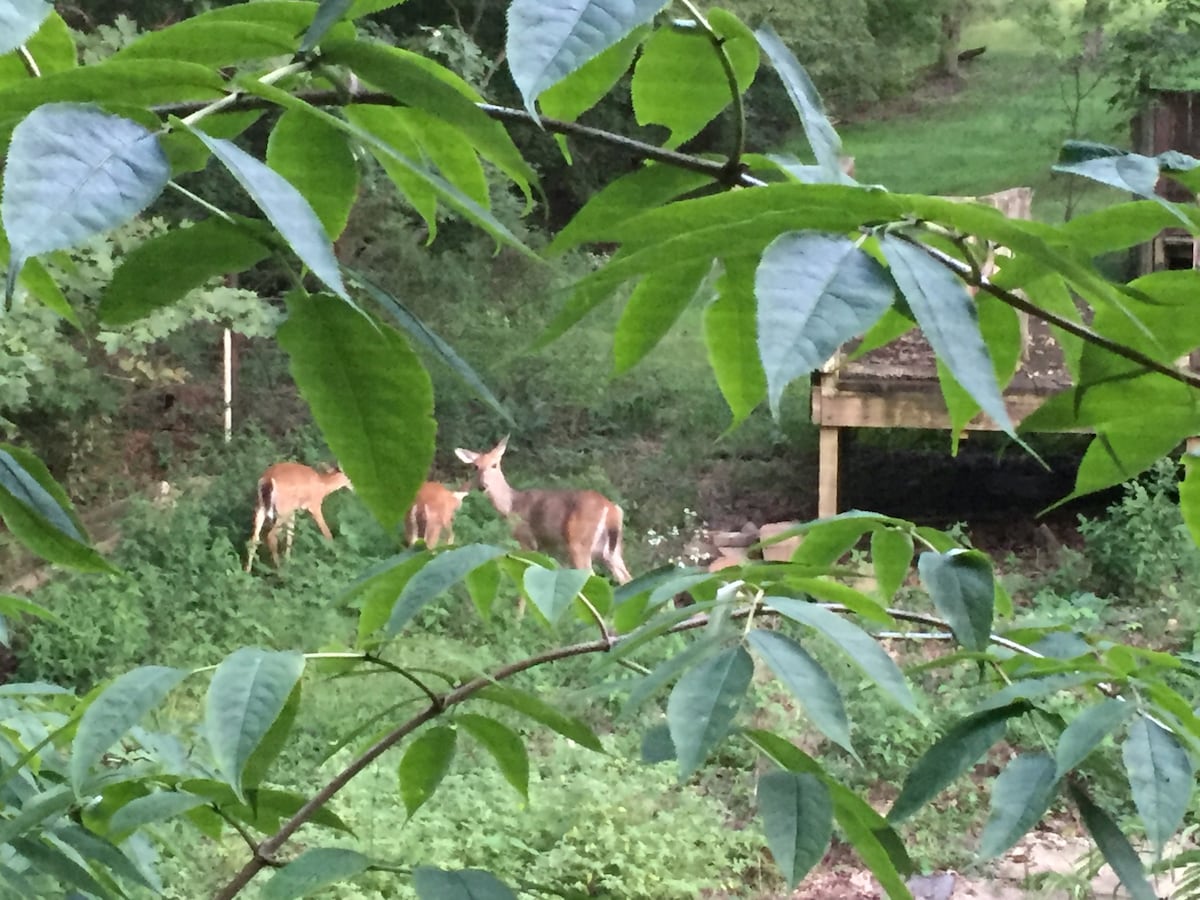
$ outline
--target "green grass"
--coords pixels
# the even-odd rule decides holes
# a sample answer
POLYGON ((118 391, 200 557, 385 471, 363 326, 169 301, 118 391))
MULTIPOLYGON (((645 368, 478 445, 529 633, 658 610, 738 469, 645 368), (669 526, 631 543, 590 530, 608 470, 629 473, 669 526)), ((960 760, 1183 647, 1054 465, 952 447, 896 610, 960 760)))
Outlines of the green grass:
MULTIPOLYGON (((872 111, 867 119, 840 127, 847 154, 855 156, 857 177, 863 182, 884 184, 889 190, 946 195, 979 195, 1022 185, 1034 188, 1034 218, 1061 222, 1070 195, 1074 191, 1076 213, 1105 206, 1121 198, 1118 193, 1051 172, 1060 144, 1071 136, 1071 106, 1075 91, 1074 82, 1047 52, 1021 43, 1022 31, 1007 20, 966 34, 963 47, 988 45, 987 53, 963 67, 964 87, 953 94, 932 84, 917 89, 914 103, 885 105, 872 111)), ((1128 142, 1128 129, 1121 115, 1107 108, 1108 91, 1102 83, 1089 93, 1080 106, 1076 137, 1119 144, 1128 142)), ((1085 87, 1091 83, 1091 75, 1081 78, 1085 87)))

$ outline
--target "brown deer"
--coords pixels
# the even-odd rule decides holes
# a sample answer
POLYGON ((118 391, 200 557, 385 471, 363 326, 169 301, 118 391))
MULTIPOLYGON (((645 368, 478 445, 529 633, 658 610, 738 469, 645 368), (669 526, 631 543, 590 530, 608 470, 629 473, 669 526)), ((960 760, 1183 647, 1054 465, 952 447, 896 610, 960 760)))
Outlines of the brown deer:
POLYGON ((620 507, 594 490, 514 490, 499 468, 507 445, 507 435, 491 451, 479 452, 458 448, 454 451, 459 459, 476 468, 480 485, 499 514, 510 522, 515 537, 523 548, 558 553, 565 551, 570 567, 591 570, 593 559, 601 559, 617 582, 623 584, 633 579, 622 558, 623 513, 620 507))
POLYGON ((405 516, 405 541, 410 547, 419 539, 423 540, 427 548, 436 547, 443 529, 447 532, 447 543, 454 543, 453 519, 468 491, 451 491, 440 483, 427 481, 419 489, 413 504, 405 516))
POLYGON ((284 527, 284 558, 290 557, 295 527, 295 518, 298 511, 305 510, 311 515, 326 540, 332 540, 332 535, 322 515, 322 504, 326 496, 342 488, 354 489, 349 479, 338 466, 327 472, 320 472, 308 466, 293 462, 284 462, 270 466, 258 481, 252 533, 249 541, 245 571, 250 573, 264 524, 270 522, 266 535, 266 540, 274 565, 278 568, 280 564, 277 542, 280 526, 284 527))

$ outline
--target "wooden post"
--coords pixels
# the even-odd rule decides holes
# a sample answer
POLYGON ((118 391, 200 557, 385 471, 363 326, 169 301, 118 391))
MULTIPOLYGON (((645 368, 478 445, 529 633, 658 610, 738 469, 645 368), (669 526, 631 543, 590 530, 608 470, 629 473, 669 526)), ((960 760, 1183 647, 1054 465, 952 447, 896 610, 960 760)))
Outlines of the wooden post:
POLYGON ((836 515, 838 510, 839 446, 839 428, 834 426, 821 426, 820 430, 819 449, 818 518, 824 518, 836 515))
POLYGON ((232 333, 230 328, 224 327, 223 332, 224 379, 224 442, 227 444, 231 442, 232 424, 232 333))

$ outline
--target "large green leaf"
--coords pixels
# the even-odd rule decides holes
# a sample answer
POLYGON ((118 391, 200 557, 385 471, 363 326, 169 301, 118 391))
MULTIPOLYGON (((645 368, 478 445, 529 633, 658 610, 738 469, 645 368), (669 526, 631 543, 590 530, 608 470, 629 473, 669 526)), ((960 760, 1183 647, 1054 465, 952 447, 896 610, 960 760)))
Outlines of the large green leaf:
POLYGON ((846 341, 866 331, 891 306, 894 290, 881 265, 847 237, 816 233, 789 233, 774 240, 764 253, 756 273, 755 288, 758 304, 758 346, 767 381, 770 407, 777 417, 784 388, 792 381, 820 367, 846 341))
POLYGON ((824 113, 820 96, 807 73, 769 23, 764 23, 755 30, 755 37, 775 68, 798 114, 807 139, 820 166, 828 173, 844 183, 850 180, 842 172, 840 162, 842 152, 840 139, 824 113))
POLYGON ((185 791, 163 790, 130 800, 118 808, 108 821, 108 833, 118 840, 122 840, 130 834, 142 828, 146 825, 171 819, 207 802, 206 798, 185 791))
POLYGON ((271 651, 253 647, 242 647, 222 660, 213 675, 205 700, 205 731, 217 768, 240 800, 246 800, 242 787, 243 772, 250 758, 284 709, 304 670, 304 656, 296 652, 271 651))
POLYGON ((514 0, 508 10, 508 29, 505 55, 513 78, 530 113, 535 114, 535 103, 539 95, 623 38, 638 26, 650 21, 665 4, 666 0, 514 0))
POLYGON ((744 93, 753 81, 758 65, 758 47, 753 33, 733 15, 720 9, 713 9, 708 22, 721 41, 719 50, 715 49, 709 35, 699 27, 660 28, 646 41, 635 68, 631 86, 634 111, 639 125, 658 124, 670 129, 671 135, 665 146, 675 148, 692 137, 731 103, 731 90, 719 52, 725 53, 734 72, 738 93, 744 93))
POLYGON ((1131 725, 1123 749, 1123 758, 1134 801, 1145 828, 1147 838, 1159 852, 1179 827, 1188 808, 1194 788, 1194 772, 1190 756, 1177 737, 1143 715, 1139 715, 1131 725))
POLYGON ((82 715, 73 742, 69 766, 71 784, 77 795, 82 795, 90 770, 116 741, 133 727, 151 710, 188 674, 186 670, 159 666, 143 666, 119 676, 92 701, 82 715))
POLYGON ((892 659, 867 632, 841 616, 816 604, 788 598, 766 597, 765 601, 787 618, 818 630, 833 642, 881 688, 906 710, 916 713, 916 704, 904 675, 892 659))
POLYGON ((561 120, 573 121, 602 99, 629 68, 639 47, 649 30, 648 26, 641 26, 541 94, 539 104, 544 115, 561 120))
POLYGON ((619 375, 626 372, 644 358, 661 340, 693 299, 711 268, 707 263, 691 263, 680 266, 667 266, 643 279, 631 294, 618 323, 614 337, 614 372, 619 375))
POLYGON ((227 273, 244 271, 266 258, 270 251, 266 236, 249 220, 233 223, 214 216, 189 227, 173 229, 144 241, 125 255, 101 298, 99 312, 102 321, 114 325, 128 324, 162 307, 174 303, 191 290, 202 286, 209 280, 227 273))
POLYGON ((1134 704, 1115 698, 1105 698, 1077 715, 1060 735, 1056 751, 1056 776, 1060 778, 1085 760, 1101 741, 1119 727, 1135 710, 1134 704))
POLYGON ((398 771, 400 794, 408 816, 412 816, 434 793, 437 787, 449 770, 456 749, 457 731, 451 726, 437 726, 426 730, 409 746, 401 760, 398 771))
POLYGON ((117 896, 112 891, 107 889, 86 869, 77 862, 78 856, 49 841, 23 837, 13 840, 9 846, 28 862, 34 870, 58 880, 60 884, 73 886, 85 892, 90 897, 108 898, 117 896))
POLYGON ((43 105, 29 114, 14 130, 6 159, 0 211, 11 252, 5 297, 10 297, 25 258, 55 250, 66 249, 131 219, 159 195, 170 177, 169 165, 156 137, 141 125, 82 104, 59 103, 43 105))
POLYGON ((1116 485, 1133 478, 1170 453, 1186 438, 1200 431, 1200 412, 1187 409, 1165 409, 1143 406, 1140 410, 1141 418, 1126 420, 1104 427, 1090 443, 1077 469, 1075 489, 1059 503, 1116 485))
POLYGON ((454 721, 484 747, 493 758, 504 777, 524 799, 528 801, 529 759, 524 742, 516 732, 495 719, 475 714, 467 713, 456 716, 454 721))
POLYGON ((911 816, 970 767, 1004 735, 1008 719, 1026 712, 1030 707, 1024 702, 997 709, 987 710, 961 720, 927 750, 908 773, 900 793, 888 814, 888 822, 897 823, 911 816))
POLYGON ((288 110, 279 117, 268 141, 266 160, 268 165, 295 187, 311 206, 329 237, 336 238, 344 229, 358 192, 359 180, 358 166, 344 133, 297 111, 288 110))
POLYGON ((476 697, 506 706, 548 727, 578 744, 596 751, 602 751, 602 746, 598 738, 589 726, 581 719, 564 714, 547 703, 531 694, 506 686, 494 685, 477 692, 476 697))
POLYGON ((464 141, 462 133, 438 116, 423 109, 409 108, 398 108, 397 114, 419 144, 425 155, 447 181, 486 210, 490 205, 490 193, 486 173, 474 149, 468 141, 464 141))
POLYGON ((1057 163, 1051 167, 1054 171, 1082 176, 1117 189, 1160 203, 1170 210, 1190 228, 1193 224, 1184 214, 1175 211, 1175 206, 1155 191, 1160 175, 1159 159, 1093 142, 1070 140, 1062 145, 1057 163))
POLYGON ((435 556, 410 578, 397 598, 386 625, 385 633, 389 638, 400 632, 419 611, 454 585, 460 582, 474 569, 506 553, 503 549, 488 545, 472 544, 446 551, 435 556))
POLYGON ((1009 849, 1042 818, 1056 795, 1059 783, 1055 773, 1055 760, 1046 753, 1026 753, 1012 759, 996 780, 991 795, 991 812, 982 834, 979 853, 982 858, 989 859, 999 856, 1009 849))
POLYGON ((245 764, 242 774, 243 788, 248 791, 258 788, 266 779, 267 774, 273 764, 279 757, 291 733, 300 708, 302 697, 302 681, 298 681, 290 693, 282 709, 245 764))
POLYGON ((686 670, 701 661, 715 654, 720 648, 719 643, 711 637, 705 636, 694 642, 661 663, 648 674, 635 682, 619 715, 618 720, 627 719, 639 710, 644 703, 659 690, 686 670))
POLYGON ((759 629, 751 631, 748 636, 748 643, 802 705, 807 715, 821 732, 852 755, 856 755, 850 737, 850 725, 838 688, 825 670, 799 643, 784 635, 759 629))
POLYGON ((401 109, 391 107, 356 104, 344 108, 344 115, 351 124, 374 137, 376 143, 367 142, 367 148, 402 195, 426 224, 430 243, 436 238, 438 231, 438 191, 424 176, 421 163, 422 149, 410 130, 401 109))
POLYGON ((425 348, 444 364, 482 400, 508 423, 515 423, 511 415, 491 391, 478 373, 443 339, 393 296, 361 273, 347 267, 346 271, 354 283, 362 287, 367 293, 419 347, 425 348))
POLYGON ((1158 895, 1147 879, 1145 869, 1139 856, 1115 821, 1088 796, 1077 783, 1069 783, 1068 788, 1086 828, 1106 861, 1110 865, 1133 900, 1158 900, 1158 895))
POLYGON ((548 256, 556 256, 585 242, 612 239, 613 227, 652 208, 711 183, 711 176, 658 163, 649 163, 615 180, 593 195, 572 219, 553 239, 545 251, 548 256))
POLYGON ((766 395, 766 379, 757 350, 756 303, 754 292, 755 257, 730 257, 722 260, 723 271, 717 282, 717 296, 706 306, 703 323, 705 343, 711 368, 732 415, 731 429, 745 420, 766 395))
POLYGON ((546 568, 531 564, 525 571, 523 579, 523 587, 530 600, 550 623, 556 623, 569 608, 592 575, 591 571, 566 568, 546 568))
POLYGON ((326 286, 341 298, 349 300, 327 232, 304 196, 282 176, 228 140, 211 137, 199 129, 193 129, 193 133, 204 143, 250 196, 288 243, 296 254, 326 286))
POLYGON ((155 59, 176 60, 198 64, 217 69, 270 57, 294 54, 297 43, 294 35, 283 29, 269 25, 246 22, 214 22, 198 16, 166 28, 147 32, 112 57, 121 61, 155 59))
POLYGON ((977 551, 962 551, 952 550, 944 553, 926 552, 921 554, 918 561, 919 574, 939 613, 946 619, 959 643, 968 650, 979 651, 986 649, 989 643, 995 603, 995 579, 988 558, 977 551))
POLYGON ((757 794, 767 844, 790 889, 794 889, 812 867, 822 859, 832 837, 833 809, 828 790, 822 782, 812 774, 797 774, 789 772, 769 772, 760 777, 757 794))
POLYGON ((115 571, 88 543, 82 525, 74 513, 67 495, 55 481, 41 460, 28 451, 9 444, 0 444, 0 516, 13 534, 24 544, 47 560, 84 571, 109 572, 115 571))
POLYGON ((323 889, 343 882, 369 869, 370 861, 366 856, 351 849, 339 848, 310 848, 275 872, 263 887, 259 895, 262 900, 290 900, 309 896, 323 889))
POLYGON ((305 296, 293 293, 288 299, 289 317, 278 333, 278 340, 290 357, 290 370, 327 443, 354 484, 355 491, 385 528, 393 528, 399 523, 428 472, 433 456, 435 429, 432 389, 428 374, 402 335, 388 327, 379 325, 328 296, 305 296))
POLYGON ((753 662, 746 650, 739 646, 725 651, 700 663, 683 675, 672 690, 667 704, 667 719, 676 752, 680 778, 685 779, 701 766, 710 752, 727 734, 753 675, 753 662))
POLYGON ((413 870, 413 886, 420 900, 516 900, 516 895, 505 885, 489 872, 474 869, 446 870, 428 866, 419 866, 413 870))
POLYGON ((895 280, 927 339, 940 360, 985 413, 1013 438, 1017 438, 1002 396, 989 350, 981 334, 976 306, 960 280, 921 248, 886 234, 879 243, 895 280))
POLYGON ((502 125, 488 116, 479 106, 483 98, 455 72, 419 54, 374 41, 352 41, 326 41, 322 49, 322 59, 333 64, 347 66, 365 81, 376 85, 406 105, 420 108, 462 132, 467 142, 479 154, 493 163, 529 197, 531 184, 537 177, 502 125))
POLYGON ((22 45, 37 33, 45 19, 54 11, 54 7, 44 0, 7 0, 0 8, 0 55, 6 54, 22 45))

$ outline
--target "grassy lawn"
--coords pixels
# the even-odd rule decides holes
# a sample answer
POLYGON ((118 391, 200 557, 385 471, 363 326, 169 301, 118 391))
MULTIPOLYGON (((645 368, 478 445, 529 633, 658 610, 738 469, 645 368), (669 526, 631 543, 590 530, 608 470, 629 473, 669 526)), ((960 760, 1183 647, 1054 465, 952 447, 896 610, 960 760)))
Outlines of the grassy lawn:
MULTIPOLYGON (((1071 108, 1074 104, 1075 84, 1048 53, 1027 38, 1013 22, 1001 21, 967 31, 963 47, 988 46, 987 52, 963 67, 964 85, 957 92, 938 84, 925 85, 912 97, 880 106, 861 121, 844 123, 840 129, 847 152, 855 157, 858 179, 886 185, 890 190, 948 195, 978 195, 1020 185, 1034 188, 1034 216, 1047 221, 1062 220, 1070 190, 1076 191, 1076 212, 1098 208, 1121 198, 1116 192, 1053 174, 1050 170, 1062 141, 1071 136, 1071 108)), ((1102 83, 1081 102, 1076 135, 1080 138, 1127 145, 1129 131, 1121 115, 1107 108, 1108 91, 1102 83)), ((1083 75, 1082 84, 1088 87, 1093 76, 1083 75)))

